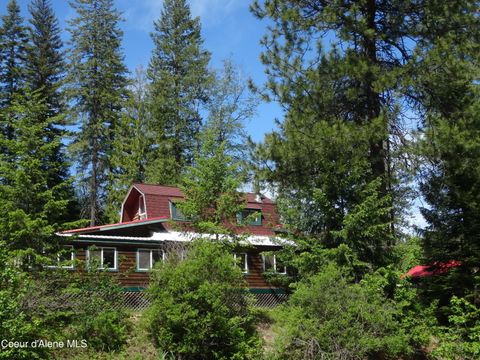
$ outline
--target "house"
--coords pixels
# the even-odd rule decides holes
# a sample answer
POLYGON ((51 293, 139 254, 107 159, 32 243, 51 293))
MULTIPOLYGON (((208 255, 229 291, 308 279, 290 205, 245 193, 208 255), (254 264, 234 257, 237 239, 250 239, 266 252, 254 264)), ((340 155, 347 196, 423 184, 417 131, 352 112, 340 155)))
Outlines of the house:
MULTIPOLYGON (((127 291, 136 291, 144 289, 149 281, 150 270, 157 261, 163 261, 172 249, 185 256, 182 244, 191 241, 191 233, 180 231, 175 224, 188 224, 176 205, 184 198, 182 191, 176 187, 145 184, 133 184, 129 190, 122 204, 119 223, 70 230, 57 234, 65 239, 65 246, 72 249, 71 260, 78 259, 87 266, 94 258, 100 267, 116 276, 127 291)), ((233 226, 237 233, 247 233, 245 243, 249 245, 238 249, 232 256, 232 267, 236 263, 241 267, 248 285, 253 293, 279 293, 280 291, 267 282, 264 275, 266 271, 286 274, 286 269, 274 254, 261 254, 265 252, 273 252, 281 248, 277 233, 280 225, 275 202, 261 194, 245 193, 245 210, 237 217, 242 218, 254 212, 258 216, 250 216, 247 226, 233 226)), ((70 265, 71 270, 75 270, 74 265, 70 265)))

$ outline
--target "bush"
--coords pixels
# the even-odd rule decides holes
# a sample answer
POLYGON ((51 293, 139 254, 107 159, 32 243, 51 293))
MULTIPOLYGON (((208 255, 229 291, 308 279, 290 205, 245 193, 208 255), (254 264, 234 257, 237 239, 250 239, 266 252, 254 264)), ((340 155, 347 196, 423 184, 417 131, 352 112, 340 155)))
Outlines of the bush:
POLYGON ((333 265, 327 265, 322 272, 297 285, 297 289, 286 304, 275 311, 277 337, 273 357, 280 359, 336 359, 397 358, 400 354, 404 355, 411 352, 407 337, 396 318, 397 313, 393 302, 388 301, 379 290, 363 284, 351 284, 341 270, 333 265))
POLYGON ((82 322, 78 326, 77 330, 78 338, 87 340, 88 346, 98 350, 107 351, 117 350, 121 349, 126 342, 129 327, 123 314, 116 310, 109 309, 104 311, 93 317, 92 316, 88 317, 82 322))
POLYGON ((433 352, 433 356, 444 359, 480 359, 480 308, 464 298, 459 298, 453 295, 451 302, 449 321, 449 325, 440 336, 440 341, 439 345, 433 352))
POLYGON ((259 358, 259 340, 254 328, 253 317, 249 309, 249 296, 240 269, 233 264, 232 255, 221 245, 209 241, 195 240, 189 249, 187 260, 182 261, 171 255, 168 260, 155 270, 150 289, 154 302, 148 313, 148 327, 155 344, 161 349, 172 353, 177 357, 184 359, 240 359, 259 358))

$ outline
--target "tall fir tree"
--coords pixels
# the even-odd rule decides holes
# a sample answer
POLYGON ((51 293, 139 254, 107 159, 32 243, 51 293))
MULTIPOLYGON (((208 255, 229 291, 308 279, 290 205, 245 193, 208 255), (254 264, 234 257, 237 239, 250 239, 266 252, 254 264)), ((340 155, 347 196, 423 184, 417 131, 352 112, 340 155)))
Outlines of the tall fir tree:
POLYGON ((151 148, 152 137, 148 130, 148 122, 150 118, 146 99, 147 93, 147 82, 145 72, 143 68, 139 68, 136 72, 135 77, 132 81, 129 97, 126 102, 125 107, 117 127, 110 160, 112 165, 112 172, 108 175, 112 178, 109 182, 110 186, 108 192, 106 214, 109 221, 114 222, 118 221, 121 204, 129 187, 135 182, 144 182, 148 154, 151 148))
POLYGON ((424 232, 424 244, 425 260, 430 263, 438 261, 445 262, 452 260, 463 262, 463 282, 458 279, 450 280, 450 286, 462 292, 473 289, 472 276, 480 265, 480 243, 478 239, 480 228, 480 176, 478 171, 480 164, 480 87, 477 80, 480 73, 480 46, 478 40, 480 36, 480 21, 477 15, 478 4, 463 2, 456 2, 429 9, 428 26, 434 30, 418 50, 418 57, 423 60, 416 65, 421 69, 414 85, 426 106, 426 114, 420 138, 422 164, 419 180, 424 198, 429 206, 421 209, 428 225, 424 232), (449 22, 438 20, 449 18, 449 22))
MULTIPOLYGON (((50 2, 46 0, 33 0, 29 7, 30 15, 29 43, 26 53, 26 86, 32 90, 37 92, 44 102, 45 114, 39 114, 39 122, 47 122, 43 138, 45 142, 54 142, 59 146, 50 153, 51 158, 46 158, 42 166, 49 174, 48 184, 53 187, 66 181, 69 177, 68 164, 65 156, 64 145, 56 139, 65 137, 65 114, 64 95, 61 89, 66 69, 62 51, 63 44, 60 37, 60 29, 50 2)), ((69 197, 72 194, 64 194, 69 197)))
POLYGON ((197 146, 198 140, 197 136, 202 124, 202 120, 199 107, 207 101, 207 87, 211 78, 207 68, 211 55, 201 47, 203 43, 199 18, 192 18, 187 0, 165 0, 160 18, 154 23, 155 29, 151 35, 154 43, 154 48, 148 69, 148 77, 151 82, 151 88, 149 93, 152 118, 150 129, 155 135, 155 149, 149 158, 147 170, 147 178, 149 182, 174 185, 178 183, 185 167, 192 164, 193 153, 197 146))
POLYGON ((14 95, 21 86, 25 78, 25 67, 26 47, 28 39, 27 36, 27 29, 23 23, 23 19, 21 16, 19 6, 15 0, 10 0, 7 5, 7 14, 2 16, 0 30, 0 107, 8 106, 12 101, 14 95))
MULTIPOLYGON (((11 105, 14 97, 20 87, 22 87, 25 77, 25 50, 27 42, 27 30, 23 23, 23 20, 20 14, 20 8, 15 0, 10 0, 7 5, 7 13, 1 18, 0 33, 0 131, 2 136, 9 140, 14 139, 14 119, 12 116, 11 105)), ((0 151, 7 156, 9 150, 6 146, 1 146, 0 151)), ((12 153, 8 161, 15 161, 12 153)))
POLYGON ((57 150, 62 139, 57 137, 50 141, 45 141, 45 129, 50 122, 50 118, 45 119, 44 115, 47 110, 47 105, 40 91, 31 91, 27 89, 22 89, 22 94, 15 94, 11 105, 12 115, 15 120, 15 139, 9 139, 5 137, 1 137, 1 145, 7 148, 9 154, 14 154, 14 162, 10 162, 5 152, 0 155, 0 172, 4 183, 0 187, 0 194, 2 198, 1 210, 4 215, 0 221, 0 237, 7 244, 8 248, 21 249, 29 248, 41 252, 46 243, 51 240, 54 233, 65 221, 68 213, 69 199, 62 196, 67 191, 68 183, 61 183, 54 186, 49 185, 49 173, 45 168, 45 159, 50 159, 57 150))
POLYGON ((114 8, 112 0, 77 0, 71 3, 78 16, 69 22, 69 31, 71 35, 71 43, 69 74, 69 93, 72 103, 72 115, 79 127, 71 147, 72 152, 78 164, 79 180, 83 187, 85 200, 84 215, 90 218, 91 226, 102 220, 103 210, 102 204, 105 199, 111 165, 110 158, 117 125, 121 116, 121 111, 126 95, 127 77, 121 47, 122 32, 119 28, 118 23, 121 19, 120 13, 114 8))

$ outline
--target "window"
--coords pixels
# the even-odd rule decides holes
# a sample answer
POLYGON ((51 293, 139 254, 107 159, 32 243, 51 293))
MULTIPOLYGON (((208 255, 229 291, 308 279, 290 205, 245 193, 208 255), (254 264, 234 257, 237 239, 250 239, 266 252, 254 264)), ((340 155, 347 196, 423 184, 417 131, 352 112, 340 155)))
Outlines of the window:
POLYGON ((233 253, 233 256, 235 265, 239 266, 243 273, 248 273, 248 258, 247 253, 233 253))
POLYGON ((64 245, 61 250, 57 253, 56 258, 56 265, 54 265, 46 266, 49 268, 55 268, 74 269, 74 260, 75 258, 74 249, 73 245, 64 245))
POLYGON ((112 270, 118 270, 117 261, 117 252, 116 248, 103 247, 95 248, 97 247, 89 249, 87 255, 89 266, 93 263, 99 267, 99 269, 112 270))
POLYGON ((137 249, 137 271, 147 271, 151 270, 156 262, 165 259, 165 255, 163 250, 155 249, 137 249))
POLYGON ((240 223, 246 223, 247 225, 251 225, 258 226, 262 225, 262 214, 260 210, 252 209, 244 209, 243 211, 237 214, 237 221, 240 223))
POLYGON ((139 214, 139 219, 144 219, 148 218, 146 216, 145 203, 144 197, 145 196, 141 195, 139 197, 139 206, 138 210, 139 214))
POLYGON ((264 272, 275 272, 281 274, 286 274, 286 266, 279 260, 275 254, 264 254, 262 255, 263 263, 263 268, 264 272))
POLYGON ((182 221, 186 220, 186 218, 179 208, 178 208, 176 203, 172 202, 170 202, 170 208, 171 218, 174 220, 178 220, 182 221))

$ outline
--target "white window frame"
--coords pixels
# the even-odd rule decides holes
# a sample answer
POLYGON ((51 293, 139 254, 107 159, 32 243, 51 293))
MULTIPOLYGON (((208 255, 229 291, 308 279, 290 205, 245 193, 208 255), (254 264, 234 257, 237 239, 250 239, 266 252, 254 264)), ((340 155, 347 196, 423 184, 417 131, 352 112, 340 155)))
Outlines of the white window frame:
POLYGON ((284 275, 287 274, 287 269, 285 265, 283 267, 283 271, 278 271, 277 268, 276 254, 272 254, 268 255, 262 254, 262 258, 263 272, 266 272, 266 264, 265 260, 267 256, 273 256, 273 271, 278 274, 284 275))
POLYGON ((166 256, 165 251, 162 249, 155 249, 141 248, 137 248, 136 257, 136 270, 140 272, 146 272, 152 270, 154 265, 153 256, 153 252, 156 251, 160 252, 161 250, 162 256, 162 260, 164 263, 166 256), (142 251, 148 251, 150 256, 149 257, 150 261, 149 268, 140 268, 140 252, 142 251))
POLYGON ((94 247, 96 248, 90 247, 92 248, 87 249, 87 253, 88 265, 90 268, 91 252, 92 251, 100 251, 100 265, 99 269, 101 270, 114 271, 118 271, 118 252, 116 247, 94 247), (104 258, 103 253, 104 249, 114 250, 114 267, 112 268, 104 268, 104 258))
POLYGON ((239 253, 235 252, 233 253, 234 263, 237 267, 238 266, 237 259, 238 258, 241 256, 245 257, 244 258, 244 268, 242 269, 242 273, 246 274, 249 272, 248 261, 248 254, 245 252, 243 252, 239 253))
POLYGON ((72 263, 70 265, 62 266, 59 265, 61 261, 60 258, 60 254, 57 254, 57 265, 48 265, 47 268, 51 268, 53 269, 57 268, 66 269, 74 269, 75 254, 73 245, 63 245, 62 248, 70 248, 71 250, 70 252, 71 256, 69 261, 72 263))
POLYGON ((138 215, 140 220, 146 219, 147 218, 146 207, 145 199, 144 195, 140 195, 139 198, 139 202, 138 215), (141 210, 142 206, 143 208, 143 213, 141 210))

